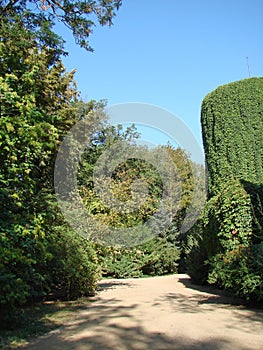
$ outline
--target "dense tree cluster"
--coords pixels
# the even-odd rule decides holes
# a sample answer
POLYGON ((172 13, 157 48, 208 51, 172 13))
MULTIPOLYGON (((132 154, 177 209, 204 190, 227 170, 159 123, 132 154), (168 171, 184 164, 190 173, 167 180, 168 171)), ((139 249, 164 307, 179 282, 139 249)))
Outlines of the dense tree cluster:
MULTIPOLYGON (((134 141, 139 135, 133 126, 125 130, 120 126, 114 127, 107 124, 107 117, 104 111, 105 103, 92 101, 85 103, 80 99, 74 79, 74 71, 67 72, 60 58, 64 55, 63 40, 52 31, 52 19, 46 11, 57 11, 55 5, 63 2, 13 1, 1 1, 0 50, 0 155, 1 159, 0 182, 1 211, 0 216, 0 314, 6 325, 9 319, 13 326, 17 308, 28 302, 54 297, 74 298, 83 295, 94 294, 98 279, 103 275, 121 277, 170 273, 176 271, 180 252, 177 243, 186 238, 179 235, 180 226, 191 201, 191 195, 194 186, 191 161, 185 151, 167 146, 165 149, 178 168, 179 178, 171 190, 176 192, 179 185, 182 189, 182 195, 171 225, 158 233, 153 239, 133 248, 127 249, 120 246, 106 247, 97 242, 91 242, 73 230, 62 216, 54 191, 54 167, 58 151, 62 141, 66 134, 76 122, 84 119, 88 123, 90 134, 90 142, 79 166, 78 181, 79 193, 88 212, 102 222, 114 227, 133 227, 145 222, 157 211, 164 185, 157 170, 145 161, 131 158, 117 167, 112 175, 112 190, 115 197, 124 203, 130 200, 132 183, 139 177, 148 184, 149 195, 146 202, 133 213, 112 211, 97 197, 91 178, 97 160, 109 146, 117 142, 124 141, 136 148, 134 141), (40 4, 43 8, 36 12, 32 10, 32 4, 40 4)), ((90 1, 84 3, 91 6, 104 25, 113 15, 113 7, 119 7, 120 1, 90 1)), ((64 6, 76 5, 76 15, 81 2, 64 2, 64 6)), ((161 214, 157 225, 161 226, 163 218, 161 214)), ((152 150, 146 149, 142 151, 151 154, 152 150)), ((169 164, 165 164, 168 170, 169 164)))
MULTIPOLYGON (((94 167, 99 158, 116 137, 116 132, 118 132, 117 140, 132 139, 137 136, 133 129, 121 133, 120 125, 118 131, 111 127, 103 133, 105 140, 100 137, 100 144, 84 153, 78 178, 80 193, 87 209, 88 213, 102 223, 99 232, 99 243, 108 235, 107 230, 103 231, 103 225, 123 229, 135 227, 133 231, 123 236, 123 230, 120 231, 120 236, 113 235, 113 247, 105 248, 98 244, 97 248, 100 253, 100 260, 104 276, 121 277, 129 277, 177 272, 178 262, 180 255, 181 248, 186 239, 186 235, 179 232, 192 200, 193 190, 197 185, 193 181, 205 175, 202 170, 198 175, 193 173, 193 169, 197 169, 197 165, 193 164, 186 152, 179 148, 175 149, 169 145, 153 149, 148 149, 144 147, 133 145, 134 148, 146 158, 157 157, 164 153, 169 154, 169 162, 165 163, 162 157, 162 170, 171 168, 171 160, 177 167, 177 178, 173 179, 169 189, 173 194, 179 193, 177 199, 168 201, 160 211, 160 205, 164 189, 164 182, 157 169, 151 164, 141 159, 129 158, 115 168, 110 180, 110 185, 113 196, 110 200, 111 205, 115 198, 118 202, 119 207, 111 209, 107 198, 100 198, 96 192, 93 182, 94 167), (133 210, 127 210, 127 205, 132 195, 131 190, 133 182, 138 179, 144 182, 147 187, 147 196, 145 201, 133 210), (147 230, 143 225, 156 214, 147 230), (171 221, 167 223, 167 212, 172 213, 171 221), (129 248, 124 247, 131 244, 129 248)), ((205 193, 200 188, 200 197, 205 193)), ((141 194, 139 190, 138 197, 141 194)))
MULTIPOLYGON (((63 135, 80 117, 79 109, 83 110, 84 104, 78 100, 78 95, 73 78, 73 72, 67 73, 55 48, 57 44, 60 51, 60 43, 55 43, 58 37, 50 38, 51 46, 22 25, 19 21, 10 22, 6 21, 1 26, 0 56, 0 75, 1 112, 0 155, 1 159, 0 184, 1 209, 0 218, 0 239, 1 243, 0 256, 1 277, 0 282, 0 300, 1 316, 14 315, 14 308, 30 299, 40 298, 54 291, 61 291, 69 297, 94 292, 99 269, 96 263, 95 252, 89 243, 79 237, 66 226, 56 204, 53 187, 53 170, 56 153, 63 135)), ((90 125, 99 128, 99 122, 93 123, 92 111, 101 107, 94 102, 85 104, 86 118, 90 118, 90 125)))

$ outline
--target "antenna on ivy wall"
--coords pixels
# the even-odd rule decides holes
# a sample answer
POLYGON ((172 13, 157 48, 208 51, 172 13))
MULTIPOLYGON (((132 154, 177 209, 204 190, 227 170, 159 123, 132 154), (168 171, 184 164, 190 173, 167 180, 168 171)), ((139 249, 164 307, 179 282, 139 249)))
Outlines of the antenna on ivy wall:
POLYGON ((249 60, 247 56, 246 58, 248 71, 248 75, 250 79, 251 74, 250 76, 250 71, 249 60))

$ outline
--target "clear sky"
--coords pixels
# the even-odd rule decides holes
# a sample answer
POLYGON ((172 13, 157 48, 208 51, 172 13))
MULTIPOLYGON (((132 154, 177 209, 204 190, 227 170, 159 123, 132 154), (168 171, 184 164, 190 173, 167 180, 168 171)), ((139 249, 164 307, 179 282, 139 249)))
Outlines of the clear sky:
POLYGON ((76 82, 84 100, 97 99, 108 99, 108 105, 130 102, 139 102, 152 104, 167 110, 185 122, 201 144, 200 109, 204 96, 220 85, 249 77, 247 57, 251 76, 263 76, 263 0, 123 0, 123 4, 114 20, 114 25, 110 28, 97 26, 89 41, 96 52, 88 53, 76 45, 69 32, 59 26, 59 32, 67 42, 65 47, 70 55, 63 60, 68 70, 76 68, 76 82))

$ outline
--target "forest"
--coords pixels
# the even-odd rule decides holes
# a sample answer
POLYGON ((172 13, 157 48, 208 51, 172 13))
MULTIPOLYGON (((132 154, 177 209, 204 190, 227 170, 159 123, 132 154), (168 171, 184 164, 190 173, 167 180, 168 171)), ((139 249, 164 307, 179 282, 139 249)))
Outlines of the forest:
POLYGON ((60 16, 62 21, 71 28, 78 44, 88 50, 92 50, 87 39, 92 30, 93 21, 84 21, 81 15, 93 14, 101 25, 110 25, 121 1, 91 1, 89 6, 84 2, 65 2, 64 8, 56 8, 56 1, 1 1, 0 46, 0 155, 1 159, 0 182, 1 209, 0 216, 0 321, 8 327, 18 322, 21 310, 26 305, 44 300, 60 299, 73 300, 82 296, 94 295, 99 280, 103 277, 121 278, 154 276, 181 272, 188 273, 194 283, 215 285, 245 299, 262 300, 263 262, 263 185, 262 148, 263 78, 251 78, 221 86, 203 99, 201 121, 207 169, 193 162, 189 154, 183 149, 167 145, 151 149, 135 144, 140 137, 135 127, 111 126, 105 111, 106 101, 83 101, 79 94, 73 71, 68 72, 63 65, 64 50, 63 41, 53 30, 54 16, 60 16), (84 119, 89 131, 89 140, 80 160, 77 175, 78 193, 88 214, 96 219, 97 225, 89 229, 94 237, 106 237, 104 227, 123 228, 135 227, 135 236, 148 237, 142 225, 158 212, 151 227, 152 239, 142 239, 140 244, 128 246, 122 243, 110 245, 103 244, 103 239, 88 239, 74 230, 65 219, 58 204, 54 186, 54 169, 60 145, 71 128, 84 119), (176 179, 168 190, 176 194, 180 192, 177 202, 168 202, 162 213, 159 209, 160 200, 166 189, 160 175, 154 166, 141 159, 130 158, 116 167, 111 175, 110 187, 117 204, 113 209, 107 203, 107 198, 103 201, 96 192, 93 175, 98 161, 109 147, 120 142, 124 142, 138 151, 156 158, 163 152, 169 156, 169 162, 162 162, 162 168, 168 172, 172 161, 177 168, 176 179), (201 184, 207 172, 208 191, 206 203, 198 220, 188 232, 182 233, 180 229, 193 198, 194 191, 199 191, 201 203, 204 199, 204 189, 201 184), (130 201, 133 195, 131 185, 139 179, 148 185, 147 200, 139 207, 127 211, 121 205, 130 201), (166 226, 164 222, 168 210, 171 216, 170 224, 166 226), (31 3, 39 3, 39 11, 31 11, 31 3))

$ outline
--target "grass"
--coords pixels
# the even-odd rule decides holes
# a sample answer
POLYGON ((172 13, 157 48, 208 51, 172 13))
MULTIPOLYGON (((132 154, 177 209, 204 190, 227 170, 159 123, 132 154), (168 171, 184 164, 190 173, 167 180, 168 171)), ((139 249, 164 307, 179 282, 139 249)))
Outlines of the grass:
POLYGON ((47 333, 52 330, 56 329, 63 326, 68 321, 79 311, 85 308, 90 299, 86 298, 81 298, 74 301, 51 301, 39 303, 24 308, 19 310, 19 318, 16 325, 11 328, 13 329, 2 329, 0 324, 0 349, 14 349, 20 346, 26 345, 30 339, 47 333))

